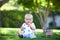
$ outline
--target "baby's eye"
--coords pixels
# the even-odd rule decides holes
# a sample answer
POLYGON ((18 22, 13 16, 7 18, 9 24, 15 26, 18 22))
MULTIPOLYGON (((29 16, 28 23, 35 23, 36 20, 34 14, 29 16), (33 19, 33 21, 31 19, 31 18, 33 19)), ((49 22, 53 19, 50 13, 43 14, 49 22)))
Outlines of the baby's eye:
POLYGON ((25 19, 28 20, 32 20, 30 19, 25 19))
POLYGON ((25 19, 28 20, 30 19, 25 19))

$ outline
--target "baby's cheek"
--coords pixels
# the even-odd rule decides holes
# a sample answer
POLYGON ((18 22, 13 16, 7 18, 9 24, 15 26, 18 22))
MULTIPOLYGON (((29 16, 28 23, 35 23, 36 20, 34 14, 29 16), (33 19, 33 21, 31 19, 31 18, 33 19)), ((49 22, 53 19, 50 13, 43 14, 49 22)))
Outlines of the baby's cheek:
POLYGON ((31 24, 33 21, 30 21, 31 24))
POLYGON ((33 19, 30 21, 33 22, 33 19))

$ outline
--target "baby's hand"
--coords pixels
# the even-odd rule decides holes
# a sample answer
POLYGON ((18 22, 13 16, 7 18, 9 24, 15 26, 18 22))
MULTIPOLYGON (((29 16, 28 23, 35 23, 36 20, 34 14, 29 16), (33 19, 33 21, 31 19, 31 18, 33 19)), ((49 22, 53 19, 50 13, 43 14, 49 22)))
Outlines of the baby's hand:
POLYGON ((28 26, 31 26, 31 23, 28 23, 28 26))
POLYGON ((33 30, 37 29, 35 27, 35 26, 30 23, 29 24, 28 26, 33 30))

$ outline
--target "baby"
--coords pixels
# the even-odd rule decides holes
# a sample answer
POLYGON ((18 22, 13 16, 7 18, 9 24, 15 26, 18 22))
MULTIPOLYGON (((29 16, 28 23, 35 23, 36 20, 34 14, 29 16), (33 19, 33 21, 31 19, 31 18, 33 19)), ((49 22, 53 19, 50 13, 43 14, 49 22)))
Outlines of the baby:
POLYGON ((22 32, 20 34, 20 31, 18 31, 19 35, 19 37, 28 38, 36 38, 35 34, 34 36, 34 31, 36 28, 34 23, 33 22, 33 16, 30 14, 26 14, 25 17, 25 23, 23 23, 21 28, 22 32))

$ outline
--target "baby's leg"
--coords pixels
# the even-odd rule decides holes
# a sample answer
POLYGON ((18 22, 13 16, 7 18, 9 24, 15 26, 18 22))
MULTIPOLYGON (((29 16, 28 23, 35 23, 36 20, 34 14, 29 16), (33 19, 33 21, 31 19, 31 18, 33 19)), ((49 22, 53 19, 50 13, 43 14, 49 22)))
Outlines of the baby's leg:
POLYGON ((22 33, 19 33, 18 31, 18 35, 20 38, 24 38, 23 37, 22 33))
POLYGON ((33 33, 31 33, 30 36, 30 38, 36 38, 35 34, 33 33))

